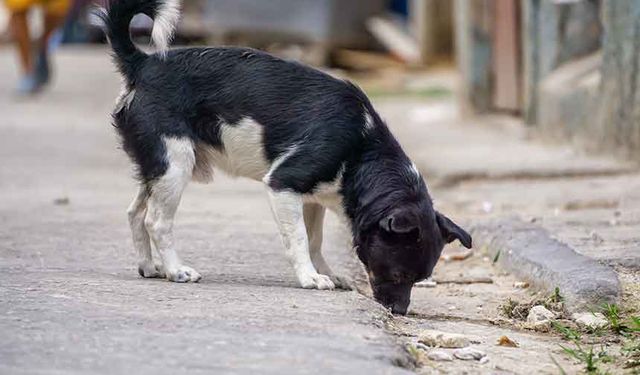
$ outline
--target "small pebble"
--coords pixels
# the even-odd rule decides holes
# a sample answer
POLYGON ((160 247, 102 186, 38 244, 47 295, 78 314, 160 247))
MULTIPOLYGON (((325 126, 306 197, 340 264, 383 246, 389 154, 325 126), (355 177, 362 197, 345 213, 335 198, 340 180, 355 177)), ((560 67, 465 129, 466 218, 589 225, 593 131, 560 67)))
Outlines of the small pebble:
POLYGON ((455 357, 462 360, 480 360, 484 357, 486 357, 485 353, 477 349, 471 348, 461 348, 463 349, 458 349, 454 351, 454 357, 455 357))
POLYGON ((434 361, 445 361, 449 362, 454 360, 453 356, 449 353, 445 351, 441 350, 432 350, 428 353, 427 358, 434 361))
POLYGON ((70 199, 67 197, 61 197, 63 198, 58 198, 53 201, 54 205, 62 206, 71 204, 70 203, 70 199))
POLYGON ((514 283, 514 288, 519 289, 525 289, 529 287, 529 283, 527 282, 522 281, 518 281, 514 283))
POLYGON ((463 335, 454 333, 450 333, 432 330, 424 330, 420 335, 418 341, 426 345, 431 347, 454 348, 462 348, 466 347, 470 345, 470 339, 463 335))
POLYGON ((498 341, 497 344, 498 346, 511 347, 516 348, 519 346, 518 343, 510 339, 509 337, 505 336, 501 336, 498 341))
POLYGON ((489 362, 489 360, 488 356, 484 356, 486 357, 482 357, 479 361, 480 364, 485 364, 489 362))
POLYGON ((431 277, 427 279, 419 282, 414 285, 416 287, 434 288, 435 287, 437 286, 437 282, 435 281, 431 278, 431 277))

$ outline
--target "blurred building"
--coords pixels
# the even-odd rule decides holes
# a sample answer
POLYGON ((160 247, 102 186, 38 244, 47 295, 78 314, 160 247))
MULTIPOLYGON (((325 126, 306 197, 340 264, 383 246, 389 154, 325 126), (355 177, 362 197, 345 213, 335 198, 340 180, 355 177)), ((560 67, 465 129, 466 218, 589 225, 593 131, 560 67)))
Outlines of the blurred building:
POLYGON ((637 91, 640 81, 640 2, 631 0, 456 0, 454 14, 458 65, 463 76, 462 101, 465 110, 471 113, 500 111, 519 115, 550 139, 573 141, 588 149, 630 157, 640 156, 640 95, 637 91))

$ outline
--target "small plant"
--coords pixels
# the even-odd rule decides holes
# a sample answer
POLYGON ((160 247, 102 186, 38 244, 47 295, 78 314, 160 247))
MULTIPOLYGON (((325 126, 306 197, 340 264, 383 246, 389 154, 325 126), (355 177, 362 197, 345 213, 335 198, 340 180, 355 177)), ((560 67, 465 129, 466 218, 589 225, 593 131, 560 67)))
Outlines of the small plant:
POLYGON ((577 360, 585 366, 585 371, 590 374, 602 373, 598 367, 598 363, 610 363, 613 359, 606 352, 602 347, 599 352, 595 352, 593 346, 587 351, 582 348, 578 342, 574 342, 577 348, 568 348, 560 345, 564 352, 577 360))
POLYGON ((634 316, 632 317, 631 318, 630 331, 635 332, 640 332, 640 317, 636 317, 634 316))
POLYGON ((559 287, 555 287, 553 294, 549 297, 549 301, 553 303, 558 303, 563 301, 564 299, 564 297, 560 294, 560 290, 559 287))
POLYGON ((501 254, 501 250, 498 250, 495 255, 492 261, 493 264, 496 264, 499 260, 501 254))
POLYGON ((561 334, 562 334, 565 339, 571 341, 579 341, 581 340, 581 336, 579 332, 556 321, 552 321, 552 325, 555 330, 561 334))
POLYGON ((503 315, 509 318, 514 318, 514 312, 515 308, 520 304, 518 302, 513 300, 510 297, 506 302, 500 306, 500 309, 503 315))
POLYGON ((603 305, 603 313, 609 322, 610 327, 613 332, 617 334, 621 334, 625 333, 629 331, 629 327, 626 326, 621 319, 619 309, 617 305, 607 303, 603 305))

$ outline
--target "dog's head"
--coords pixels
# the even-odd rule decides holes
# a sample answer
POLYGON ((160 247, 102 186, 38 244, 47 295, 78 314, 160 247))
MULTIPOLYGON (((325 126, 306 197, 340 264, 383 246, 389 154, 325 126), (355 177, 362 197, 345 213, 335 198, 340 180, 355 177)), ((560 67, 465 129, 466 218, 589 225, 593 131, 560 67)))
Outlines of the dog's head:
POLYGON ((410 302, 411 290, 415 283, 430 276, 442 252, 444 245, 458 239, 467 249, 472 247, 472 238, 468 233, 442 214, 433 209, 427 197, 419 202, 403 203, 387 211, 378 222, 358 233, 356 239, 357 253, 367 270, 375 299, 396 314, 406 314, 410 302))

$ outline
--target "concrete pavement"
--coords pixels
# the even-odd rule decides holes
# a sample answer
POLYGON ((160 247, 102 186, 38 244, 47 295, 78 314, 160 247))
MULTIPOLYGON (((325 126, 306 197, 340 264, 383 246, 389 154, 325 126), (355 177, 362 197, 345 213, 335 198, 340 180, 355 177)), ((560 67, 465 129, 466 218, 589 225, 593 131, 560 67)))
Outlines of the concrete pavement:
MULTIPOLYGON (((407 360, 400 344, 382 328, 389 316, 381 307, 356 292, 309 291, 298 288, 283 251, 260 184, 218 177, 212 186, 192 185, 187 192, 177 218, 176 232, 181 256, 204 276, 200 284, 176 284, 158 280, 144 280, 138 276, 125 211, 135 191, 130 164, 119 147, 108 117, 119 88, 119 80, 108 58, 107 50, 66 49, 57 57, 58 73, 53 90, 31 100, 12 97, 9 89, 14 81, 13 50, 0 50, 0 333, 0 374, 96 374, 221 373, 311 374, 342 373, 399 374, 408 372, 397 365, 407 360)), ((343 241, 333 223, 327 242, 328 259, 345 273, 352 258, 340 245, 343 241)))
MULTIPOLYGON (((569 372, 578 369, 559 348, 559 336, 528 331, 500 315, 499 308, 508 298, 527 299, 536 291, 513 288, 517 278, 493 264, 479 245, 471 257, 463 261, 441 262, 436 269, 437 288, 414 289, 409 317, 390 317, 380 306, 356 292, 323 292, 298 289, 286 260, 260 184, 218 176, 212 185, 190 185, 177 216, 176 229, 180 254, 205 277, 200 284, 182 285, 138 278, 125 212, 135 190, 130 167, 109 124, 108 114, 119 89, 119 80, 103 49, 65 49, 56 57, 61 70, 53 90, 31 100, 16 99, 9 94, 14 58, 7 49, 0 52, 0 214, 0 330, 5 337, 0 345, 0 373, 214 373, 405 373, 409 359, 402 346, 415 340, 421 329, 438 329, 473 336, 476 347, 489 354, 489 363, 459 361, 440 363, 431 361, 419 371, 426 373, 558 373, 554 360, 569 372), (521 343, 518 349, 496 346, 496 340, 505 335, 521 343), (491 279, 492 283, 456 284, 456 279, 479 276, 491 279)), ((449 168, 439 151, 451 152, 451 144, 464 151, 466 143, 475 139, 456 132, 455 107, 437 102, 384 100, 376 104, 417 163, 438 160, 439 171, 423 167, 428 182, 450 169, 462 177, 445 178, 433 192, 438 208, 466 226, 488 216, 484 202, 493 203, 489 213, 503 212, 497 201, 515 202, 519 192, 505 189, 474 189, 467 184, 481 183, 449 168), (444 139, 457 133, 450 143, 444 139), (444 125, 431 131, 429 126, 444 125)), ((364 282, 359 268, 350 253, 344 251, 342 229, 331 219, 325 245, 328 261, 340 272, 364 282)), ((581 170, 596 170, 601 177, 615 163, 586 160, 578 165, 581 170)), ((517 203, 526 213, 539 207, 521 197, 517 203)), ((464 153, 458 155, 458 166, 478 164, 479 156, 465 162, 464 153)), ((513 174, 504 172, 496 183, 506 183, 513 174)), ((477 144, 482 153, 493 148, 477 144)), ((446 252, 460 251, 453 245, 446 252)))

